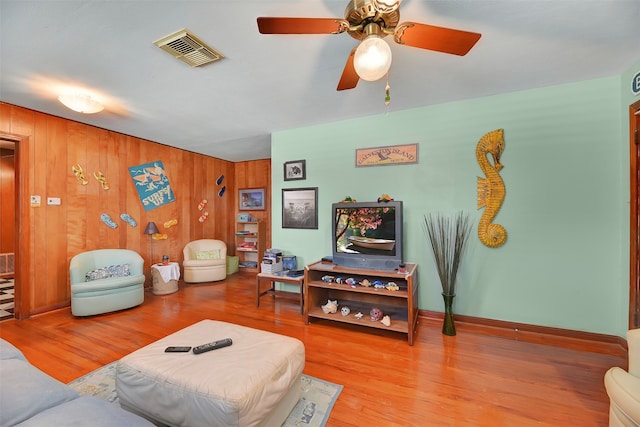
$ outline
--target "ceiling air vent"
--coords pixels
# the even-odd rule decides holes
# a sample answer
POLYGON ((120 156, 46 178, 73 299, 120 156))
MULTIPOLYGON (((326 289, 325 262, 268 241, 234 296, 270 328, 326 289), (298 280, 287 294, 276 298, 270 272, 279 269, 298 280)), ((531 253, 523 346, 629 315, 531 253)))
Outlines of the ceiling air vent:
POLYGON ((194 35, 187 30, 184 29, 164 37, 154 42, 154 44, 170 54, 174 57, 184 62, 192 67, 198 67, 224 58, 224 55, 207 45, 194 35))

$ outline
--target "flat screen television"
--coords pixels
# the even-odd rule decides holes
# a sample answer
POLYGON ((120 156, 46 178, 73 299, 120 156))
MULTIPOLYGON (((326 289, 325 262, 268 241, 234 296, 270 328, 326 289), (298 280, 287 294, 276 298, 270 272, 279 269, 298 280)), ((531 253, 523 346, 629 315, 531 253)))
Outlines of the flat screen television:
POLYGON ((351 267, 384 270, 396 270, 403 261, 403 206, 401 201, 391 201, 389 202, 368 202, 336 203, 332 204, 333 231, 332 242, 333 252, 333 264, 351 267))

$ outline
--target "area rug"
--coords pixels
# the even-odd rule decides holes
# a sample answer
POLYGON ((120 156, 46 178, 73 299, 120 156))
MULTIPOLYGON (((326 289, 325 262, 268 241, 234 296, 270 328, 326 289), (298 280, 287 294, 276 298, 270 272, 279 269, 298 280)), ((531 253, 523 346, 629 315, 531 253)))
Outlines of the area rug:
MULTIPOLYGON (((301 426, 318 427, 325 426, 335 402, 342 390, 343 386, 302 374, 300 387, 302 392, 300 399, 283 425, 283 427, 297 427, 301 426)), ((117 402, 118 398, 115 386, 116 362, 113 362, 75 380, 67 384, 81 395, 86 396, 93 396, 109 402, 117 402)))

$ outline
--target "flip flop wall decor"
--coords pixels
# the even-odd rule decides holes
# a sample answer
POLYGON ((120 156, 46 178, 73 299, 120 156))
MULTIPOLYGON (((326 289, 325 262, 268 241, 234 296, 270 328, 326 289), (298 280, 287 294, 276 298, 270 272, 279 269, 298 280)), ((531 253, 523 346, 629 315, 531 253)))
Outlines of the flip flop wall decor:
POLYGON ((165 222, 164 223, 164 229, 169 228, 178 224, 178 220, 176 218, 169 220, 165 222))
POLYGON ((137 226, 137 222, 128 214, 126 213, 124 213, 120 215, 120 217, 123 221, 127 222, 130 226, 135 227, 137 226))
POLYGON ((77 165, 72 165, 72 171, 78 180, 82 185, 87 185, 89 181, 85 178, 83 169, 80 164, 75 164, 77 165))
MULTIPOLYGON (((226 190, 226 186, 222 186, 218 192, 218 196, 221 197, 223 196, 226 190)), ((217 185, 221 185, 224 179, 224 175, 222 174, 217 178, 216 183, 217 185)))
POLYGON ((96 171, 95 173, 94 171, 94 176, 98 182, 100 182, 101 185, 104 190, 108 190, 110 187, 104 174, 100 171, 96 171))
POLYGON ((102 222, 108 226, 109 227, 113 229, 117 228, 118 226, 112 219, 108 213, 102 213, 100 217, 102 222))

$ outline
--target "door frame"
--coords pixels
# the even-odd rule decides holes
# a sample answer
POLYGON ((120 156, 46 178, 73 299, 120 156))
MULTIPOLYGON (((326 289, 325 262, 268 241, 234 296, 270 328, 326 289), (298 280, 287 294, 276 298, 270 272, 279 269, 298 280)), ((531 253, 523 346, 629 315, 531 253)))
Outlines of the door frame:
POLYGON ((629 303, 629 329, 640 328, 640 223, 640 195, 638 189, 640 182, 640 143, 639 139, 640 127, 640 100, 629 106, 630 150, 630 280, 629 303))
POLYGON ((0 132, 0 138, 15 142, 14 176, 15 186, 15 212, 14 235, 14 319, 28 319, 31 313, 30 302, 31 279, 29 257, 31 250, 31 229, 29 191, 29 162, 30 146, 28 137, 4 132, 0 132))

